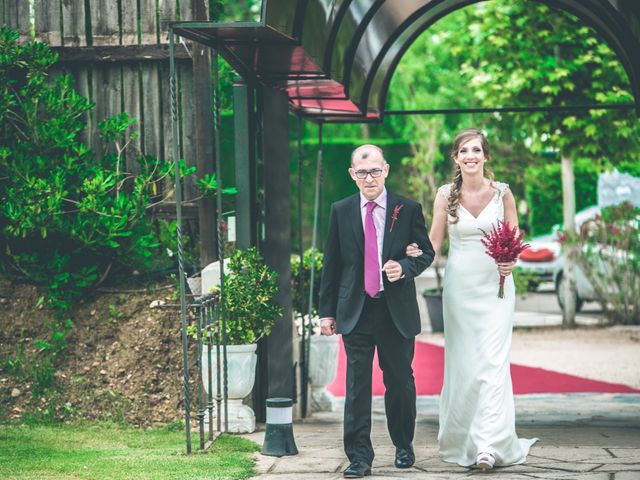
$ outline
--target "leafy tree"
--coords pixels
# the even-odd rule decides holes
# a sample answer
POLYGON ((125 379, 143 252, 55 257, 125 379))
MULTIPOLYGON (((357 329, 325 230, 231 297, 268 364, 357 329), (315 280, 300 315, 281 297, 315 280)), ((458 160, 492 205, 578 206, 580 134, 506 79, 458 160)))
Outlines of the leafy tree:
MULTIPOLYGON (((465 59, 463 49, 457 47, 457 39, 468 34, 464 22, 459 22, 459 14, 445 18, 418 37, 404 55, 393 77, 389 90, 388 110, 402 110, 450 108, 458 106, 467 106, 474 100, 459 72, 458 65, 465 59)), ((437 189, 449 175, 451 168, 448 151, 457 130, 471 119, 469 115, 413 115, 409 116, 391 116, 388 122, 392 129, 408 141, 412 154, 402 159, 410 193, 426 207, 432 204, 437 189)), ((432 209, 425 208, 428 223, 432 209)))
MULTIPOLYGON (((609 103, 616 104, 633 103, 633 98, 626 72, 614 53, 593 29, 583 24, 581 20, 563 11, 554 9, 538 2, 515 2, 493 1, 484 3, 472 10, 470 28, 476 32, 471 46, 475 54, 462 65, 463 72, 472 80, 470 84, 477 99, 485 106, 535 105, 540 106, 609 103)), ((637 151, 640 131, 638 121, 633 112, 590 110, 578 113, 532 112, 521 120, 527 131, 527 147, 537 153, 550 149, 572 157, 588 156, 597 162, 617 162, 626 158, 630 151, 637 151)))
MULTIPOLYGON (((449 156, 454 137, 461 129, 472 127, 484 129, 490 139, 492 159, 490 168, 500 180, 508 182, 517 198, 524 198, 522 185, 525 166, 538 161, 525 144, 527 140, 526 120, 511 115, 451 113, 434 115, 391 116, 387 122, 395 135, 400 135, 410 143, 413 155, 403 158, 403 165, 411 172, 406 178, 413 195, 425 205, 430 205, 435 195, 435 187, 450 180, 452 165, 449 156)), ((454 12, 440 20, 419 36, 406 53, 399 64, 389 91, 388 109, 428 109, 465 108, 483 106, 472 86, 472 81, 476 73, 462 66, 481 61, 482 53, 474 47, 478 42, 477 14, 478 4, 454 12)), ((487 102, 488 106, 495 106, 496 102, 487 102)))

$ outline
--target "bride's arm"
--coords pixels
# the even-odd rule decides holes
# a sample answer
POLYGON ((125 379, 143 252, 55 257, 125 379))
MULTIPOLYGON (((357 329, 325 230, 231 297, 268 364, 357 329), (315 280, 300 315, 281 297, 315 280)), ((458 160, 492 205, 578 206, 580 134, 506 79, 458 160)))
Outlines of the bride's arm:
MULTIPOLYGON (((503 197, 504 211, 504 219, 511 227, 515 226, 518 227, 518 219, 515 199, 510 189, 506 189, 503 197)), ((498 270, 501 275, 506 276, 510 275, 515 265, 515 262, 511 263, 502 263, 498 264, 498 270)))
POLYGON ((431 242, 436 253, 439 254, 445 236, 448 216, 447 210, 448 202, 444 195, 437 193, 434 203, 433 218, 429 236, 431 242))
MULTIPOLYGON (((436 256, 438 256, 446 231, 446 226, 448 215, 446 210, 448 202, 446 198, 438 192, 434 203, 433 217, 429 235, 429 239, 433 247, 436 256)), ((422 250, 419 249, 417 243, 411 243, 406 248, 406 255, 416 257, 422 255, 422 250)))
POLYGON ((503 197, 504 211, 504 219, 511 227, 515 226, 518 227, 518 218, 516 206, 515 199, 510 189, 506 189, 503 197))

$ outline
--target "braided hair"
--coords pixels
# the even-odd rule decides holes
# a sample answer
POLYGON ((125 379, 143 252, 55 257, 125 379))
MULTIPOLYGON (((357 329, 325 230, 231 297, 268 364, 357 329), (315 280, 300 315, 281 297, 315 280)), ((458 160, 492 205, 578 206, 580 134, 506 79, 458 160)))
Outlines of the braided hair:
MULTIPOLYGON (((455 161, 455 159, 461 146, 470 140, 475 138, 479 138, 483 152, 488 161, 490 157, 489 145, 485 135, 481 130, 470 128, 461 131, 456 137, 450 155, 452 160, 454 160, 454 171, 451 189, 448 198, 447 212, 452 218, 449 223, 455 224, 459 221, 458 214, 458 209, 460 205, 460 192, 463 182, 462 173, 460 167, 455 161)), ((492 171, 485 167, 484 169, 490 181, 491 186, 493 186, 495 176, 492 171)))

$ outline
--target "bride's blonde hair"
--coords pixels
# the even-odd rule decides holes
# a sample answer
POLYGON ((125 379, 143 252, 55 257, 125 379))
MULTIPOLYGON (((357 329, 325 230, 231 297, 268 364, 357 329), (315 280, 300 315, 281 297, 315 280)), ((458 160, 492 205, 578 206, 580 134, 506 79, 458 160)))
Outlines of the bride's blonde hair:
MULTIPOLYGON (((487 161, 490 159, 490 153, 489 144, 483 132, 478 129, 470 128, 461 131, 456 137, 454 141, 450 156, 454 163, 454 172, 451 189, 449 193, 447 211, 452 218, 449 223, 456 223, 459 221, 458 214, 458 209, 460 205, 460 192, 462 185, 462 177, 461 170, 455 159, 461 146, 470 140, 476 138, 480 139, 482 149, 487 161)), ((483 168, 493 187, 495 176, 491 170, 486 167, 483 168)))

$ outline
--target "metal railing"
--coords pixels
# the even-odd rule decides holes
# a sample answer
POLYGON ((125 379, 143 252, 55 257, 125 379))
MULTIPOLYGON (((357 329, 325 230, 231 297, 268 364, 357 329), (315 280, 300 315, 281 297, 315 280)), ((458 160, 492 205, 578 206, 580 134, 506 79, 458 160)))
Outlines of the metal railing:
MULTIPOLYGON (((192 302, 187 304, 188 310, 187 321, 183 334, 186 338, 183 354, 185 365, 189 363, 188 356, 195 340, 195 375, 197 411, 196 415, 199 435, 199 446, 201 450, 207 449, 221 432, 228 431, 228 366, 226 336, 222 334, 223 329, 221 320, 218 314, 219 294, 215 293, 195 298, 192 302)), ((186 368, 184 372, 184 412, 187 453, 191 453, 191 429, 192 403, 190 385, 192 385, 190 369, 186 368)))

